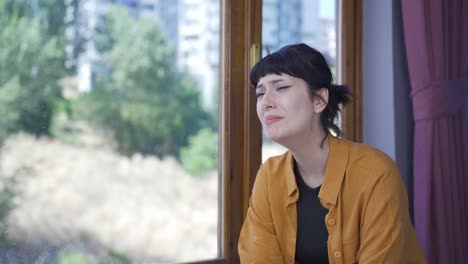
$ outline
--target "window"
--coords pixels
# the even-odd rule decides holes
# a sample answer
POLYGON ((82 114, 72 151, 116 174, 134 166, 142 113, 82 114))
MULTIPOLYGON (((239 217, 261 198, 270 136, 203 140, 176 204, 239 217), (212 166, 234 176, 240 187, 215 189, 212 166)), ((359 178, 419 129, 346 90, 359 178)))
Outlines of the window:
MULTIPOLYGON (((0 48, 8 52, 0 59, 11 66, 0 68, 0 98, 4 113, 12 113, 0 129, 2 150, 0 176, 0 218, 1 234, 0 263, 168 263, 189 262, 218 258, 221 254, 220 188, 218 100, 220 59, 221 17, 219 0, 191 2, 193 10, 212 9, 199 15, 196 25, 183 17, 174 17, 174 13, 183 16, 184 12, 160 12, 171 8, 154 9, 151 1, 117 1, 112 3, 95 0, 41 1, 32 10, 28 1, 5 0, 0 5, 0 48), (197 31, 180 38, 186 27, 197 27, 197 31), (192 63, 184 55, 191 51, 198 61, 192 63), (207 49, 208 43, 219 43, 207 49), (173 23, 162 27, 161 22, 173 23), (150 7, 154 13, 148 13, 150 7)), ((167 7, 182 8, 188 1, 164 2, 167 7)))
MULTIPOLYGON (((337 25, 338 20, 336 18, 337 10, 336 1, 323 0, 317 1, 305 1, 289 0, 285 1, 273 0, 267 0, 271 4, 263 7, 262 21, 262 42, 268 45, 263 50, 263 54, 266 55, 266 48, 272 52, 279 50, 282 46, 299 43, 305 43, 321 52, 325 56, 336 77, 337 53, 337 41, 336 37, 337 25), (284 19, 283 20, 275 19, 277 17, 284 19), (275 21, 275 23, 270 22, 275 21)), ((273 142, 263 135, 262 156, 263 161, 270 157, 284 153, 286 149, 280 145, 273 142)))
MULTIPOLYGON (((178 263, 238 263, 237 242, 255 175, 261 160, 261 128, 256 116, 254 91, 248 88, 248 66, 253 58, 250 47, 262 44, 262 0, 225 1, 221 0, 179 0, 189 6, 201 5, 209 17, 200 17, 200 35, 194 48, 184 42, 182 25, 175 25, 183 14, 174 0, 160 0, 154 6, 154 15, 139 16, 139 7, 152 1, 46 0, 31 8, 26 1, 7 0, 0 3, 0 58, 0 108, 5 114, 0 121, 0 241, 0 263, 23 261, 27 263, 86 263, 91 260, 100 263, 145 263, 149 262, 178 263), (11 13, 12 7, 27 11, 11 13), (196 66, 187 62, 195 57, 196 66), (53 7, 55 12, 41 12, 53 7)), ((344 42, 353 44, 338 48, 339 70, 346 73, 342 78, 358 78, 358 71, 351 67, 359 51, 359 42, 355 36, 356 28, 342 28, 347 34, 344 42)), ((360 19, 357 4, 347 1, 338 17, 349 26, 360 19)), ((280 42, 265 39, 264 46, 273 50, 280 42)), ((303 23, 292 18, 285 25, 303 23)), ((265 5, 274 10, 276 5, 264 0, 265 5)), ((278 20, 273 17, 268 23, 274 24, 278 20)), ((339 40, 344 34, 340 31, 336 35, 339 40)), ((272 37, 274 31, 264 28, 272 37)))

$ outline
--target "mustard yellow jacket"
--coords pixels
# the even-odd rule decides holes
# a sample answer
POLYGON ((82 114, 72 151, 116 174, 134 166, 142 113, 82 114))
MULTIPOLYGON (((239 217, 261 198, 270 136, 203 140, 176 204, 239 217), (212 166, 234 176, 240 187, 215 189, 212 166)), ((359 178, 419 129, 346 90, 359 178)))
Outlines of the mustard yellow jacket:
MULTIPOLYGON (((324 220, 328 231, 328 257, 330 263, 426 263, 409 216, 407 194, 396 164, 385 154, 369 146, 335 138, 329 135, 330 152, 325 174, 319 195, 320 202, 329 211, 324 220)), ((248 211, 240 235, 238 247, 241 263, 294 263, 297 225, 296 203, 299 196, 293 169, 293 156, 289 151, 282 155, 270 158, 260 167, 255 181, 248 211)))

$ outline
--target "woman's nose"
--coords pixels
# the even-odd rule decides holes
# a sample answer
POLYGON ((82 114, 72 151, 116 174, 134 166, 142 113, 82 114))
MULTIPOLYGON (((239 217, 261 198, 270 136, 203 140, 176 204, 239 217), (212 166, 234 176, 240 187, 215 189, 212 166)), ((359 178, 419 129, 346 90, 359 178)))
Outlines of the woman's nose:
POLYGON ((262 106, 265 109, 269 108, 273 108, 275 104, 273 96, 270 92, 265 92, 263 96, 262 97, 262 102, 261 100, 262 106))

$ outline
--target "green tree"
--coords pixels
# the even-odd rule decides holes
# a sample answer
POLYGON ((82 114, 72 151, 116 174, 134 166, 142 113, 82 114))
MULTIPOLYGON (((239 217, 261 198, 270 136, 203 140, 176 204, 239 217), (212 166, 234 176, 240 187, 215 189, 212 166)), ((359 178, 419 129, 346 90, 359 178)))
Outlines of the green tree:
POLYGON ((110 130, 117 143, 120 152, 128 155, 137 152, 162 156, 167 154, 178 156, 179 148, 187 144, 188 136, 197 132, 201 127, 209 126, 210 117, 201 107, 199 91, 189 75, 182 73, 175 68, 175 57, 174 52, 167 42, 159 28, 154 22, 130 17, 125 9, 114 8, 106 17, 96 39, 96 46, 105 59, 105 64, 101 65, 102 70, 107 73, 96 77, 96 82, 91 92, 80 99, 88 118, 101 126, 110 130))
POLYGON ((218 135, 214 132, 207 128, 203 128, 196 135, 189 137, 189 145, 181 149, 181 160, 182 164, 186 171, 192 175, 197 176, 205 172, 216 169, 218 165, 218 135))
POLYGON ((0 101, 2 105, 2 113, 7 113, 7 118, 1 121, 0 141, 10 133, 20 130, 26 131, 36 135, 49 134, 49 129, 57 100, 63 100, 58 82, 67 72, 64 66, 65 56, 65 47, 64 30, 66 25, 63 21, 65 10, 64 1, 54 0, 33 1, 19 0, 0 0, 0 101))
POLYGON ((0 187, 1 185, 0 192, 0 250, 2 250, 8 246, 8 217, 10 213, 13 208, 13 201, 16 195, 17 183, 16 179, 13 177, 5 177, 2 175, 0 175, 0 187))
POLYGON ((15 77, 9 80, 0 87, 0 113, 2 113, 2 118, 0 118, 0 144, 7 138, 10 133, 14 132, 17 128, 16 124, 19 119, 20 114, 18 109, 15 104, 19 95, 20 90, 20 86, 17 78, 15 77))

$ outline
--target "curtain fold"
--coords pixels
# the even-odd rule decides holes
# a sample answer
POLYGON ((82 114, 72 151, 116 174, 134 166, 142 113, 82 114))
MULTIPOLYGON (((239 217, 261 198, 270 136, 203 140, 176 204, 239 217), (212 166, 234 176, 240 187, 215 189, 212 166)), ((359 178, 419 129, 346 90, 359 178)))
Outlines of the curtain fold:
POLYGON ((402 10, 406 50, 410 76, 415 127, 414 136, 414 217, 417 234, 429 263, 465 263, 468 258, 468 0, 402 0, 402 10))

